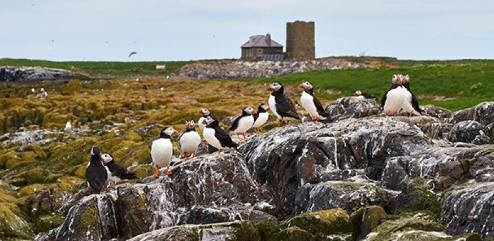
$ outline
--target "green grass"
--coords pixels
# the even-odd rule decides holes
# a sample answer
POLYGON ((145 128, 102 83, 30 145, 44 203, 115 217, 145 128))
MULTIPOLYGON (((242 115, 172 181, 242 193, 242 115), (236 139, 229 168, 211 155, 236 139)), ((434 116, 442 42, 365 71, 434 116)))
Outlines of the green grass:
MULTIPOLYGON (((389 89, 391 76, 396 73, 406 73, 410 75, 411 81, 411 88, 419 100, 420 104, 431 104, 453 110, 457 110, 470 107, 484 101, 494 101, 494 60, 455 60, 443 61, 437 60, 427 61, 399 60, 395 58, 381 57, 359 57, 345 56, 340 58, 357 62, 376 61, 395 67, 364 68, 337 70, 323 70, 292 74, 275 78, 244 80, 259 83, 267 83, 277 80, 287 85, 297 86, 302 78, 309 81, 316 87, 316 96, 322 99, 332 100, 344 96, 350 96, 356 90, 371 93, 381 98, 384 93, 389 89), (456 99, 445 101, 435 101, 433 96, 442 96, 456 99), (341 91, 341 94, 328 94, 327 89, 335 91, 341 91)), ((14 59, 0 59, 0 66, 10 65, 15 66, 36 66, 69 69, 74 67, 96 78, 110 78, 140 76, 162 77, 174 73, 181 67, 195 61, 151 62, 59 62, 40 60, 14 59), (154 70, 157 64, 166 64, 168 70, 161 72, 154 70)))
POLYGON ((16 59, 0 59, 0 66, 35 66, 53 68, 70 69, 74 67, 90 75, 95 78, 108 78, 119 77, 142 76, 152 76, 161 77, 169 75, 173 73, 181 67, 194 61, 164 61, 142 62, 100 62, 78 61, 59 62, 42 60, 16 59), (166 63, 166 71, 156 71, 156 65, 162 65, 166 63))
MULTIPOLYGON (((373 94, 381 98, 385 92, 389 89, 392 75, 396 73, 406 73, 410 75, 410 86, 416 96, 426 95, 427 99, 419 98, 419 104, 431 104, 453 110, 457 110, 470 107, 484 101, 494 101, 494 60, 463 60, 461 61, 403 61, 403 65, 396 67, 364 68, 337 70, 323 70, 292 74, 275 78, 269 78, 253 81, 267 83, 277 80, 287 85, 297 86, 302 78, 311 82, 316 89, 316 94, 319 98, 333 100, 340 97, 352 95, 354 91, 359 90, 373 94), (447 101, 434 101, 432 96, 443 96, 456 99, 447 101), (327 94, 326 89, 341 91, 341 94, 327 94)), ((395 64, 401 62, 395 60, 395 64)))

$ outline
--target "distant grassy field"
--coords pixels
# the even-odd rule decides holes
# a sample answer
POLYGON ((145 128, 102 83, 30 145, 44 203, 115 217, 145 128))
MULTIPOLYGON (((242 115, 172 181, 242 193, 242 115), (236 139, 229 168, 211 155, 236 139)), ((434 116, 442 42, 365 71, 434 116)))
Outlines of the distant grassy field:
MULTIPOLYGON (((349 57, 338 57, 356 62, 375 61, 397 67, 362 68, 338 70, 323 70, 292 74, 275 78, 240 80, 258 83, 268 83, 277 80, 287 85, 297 86, 301 79, 311 81, 316 88, 316 95, 322 99, 331 100, 344 96, 349 96, 356 90, 371 93, 381 98, 384 93, 389 89, 391 76, 396 73, 408 73, 411 78, 411 88, 418 97, 420 104, 431 104, 453 110, 461 109, 473 106, 484 101, 494 101, 494 60, 470 60, 432 61, 396 60, 396 58, 364 57, 349 57)), ((194 61, 156 62, 58 62, 39 60, 15 59, 0 59, 0 66, 12 65, 17 66, 36 66, 68 69, 74 67, 96 78, 123 78, 133 76, 148 76, 161 77, 172 74, 181 67, 194 61), (162 72, 154 70, 157 64, 166 64, 167 70, 162 72)))
POLYGON ((165 61, 143 62, 100 62, 78 61, 58 62, 42 60, 16 59, 0 59, 0 66, 34 66, 54 68, 70 69, 74 67, 96 78, 109 78, 118 77, 141 76, 154 76, 161 77, 172 74, 175 71, 184 65, 185 65, 194 61, 165 61), (166 71, 157 71, 155 66, 164 64, 166 65, 166 71))
POLYGON ((406 73, 410 75, 411 89, 419 98, 420 104, 431 104, 453 110, 457 110, 473 106, 484 101, 494 101, 494 60, 464 60, 460 61, 394 61, 399 67, 362 68, 339 70, 324 70, 299 73, 273 78, 254 80, 256 82, 268 83, 277 80, 285 84, 295 86, 299 84, 301 79, 309 81, 317 88, 316 95, 323 99, 333 100, 343 96, 350 96, 356 90, 371 93, 381 98, 384 93, 389 89, 392 75, 396 73, 406 73), (455 99, 442 101, 438 99, 453 98, 455 99))

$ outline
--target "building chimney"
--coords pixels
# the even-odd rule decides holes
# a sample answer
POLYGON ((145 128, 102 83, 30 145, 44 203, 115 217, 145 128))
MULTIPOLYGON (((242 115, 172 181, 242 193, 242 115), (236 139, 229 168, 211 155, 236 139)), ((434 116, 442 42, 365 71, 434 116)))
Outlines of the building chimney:
POLYGON ((268 32, 266 35, 266 42, 269 47, 271 47, 271 36, 268 32))

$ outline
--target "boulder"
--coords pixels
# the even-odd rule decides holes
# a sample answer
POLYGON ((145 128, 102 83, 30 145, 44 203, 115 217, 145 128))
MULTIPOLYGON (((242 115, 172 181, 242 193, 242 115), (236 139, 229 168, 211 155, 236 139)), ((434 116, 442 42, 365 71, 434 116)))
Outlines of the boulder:
POLYGON ((431 181, 430 188, 436 190, 442 190, 461 183, 473 178, 479 181, 489 181, 493 180, 494 172, 491 168, 494 157, 494 147, 490 145, 482 146, 458 147, 433 147, 415 152, 405 156, 390 157, 386 160, 386 164, 382 176, 382 185, 393 190, 402 190, 405 186, 405 181, 416 177, 420 177, 431 181))
POLYGON ((88 75, 73 72, 73 71, 62 69, 49 68, 37 67, 13 66, 0 66, 0 82, 26 83, 36 83, 40 81, 51 80, 60 80, 83 79, 89 79, 88 75))
POLYGON ((494 238, 494 208, 492 208, 494 201, 494 182, 487 182, 485 183, 473 183, 469 185, 459 186, 444 194, 441 216, 441 220, 445 223, 446 233, 452 235, 456 235, 473 232, 479 234, 482 239, 486 240, 494 238))
POLYGON ((298 189, 307 183, 312 184, 333 180, 341 181, 358 179, 369 180, 380 180, 386 157, 400 156, 429 147, 431 143, 420 129, 392 118, 355 119, 351 118, 328 124, 320 123, 307 123, 285 126, 263 134, 257 135, 240 147, 250 171, 257 182, 275 194, 275 206, 279 207, 278 214, 279 219, 292 214, 298 189))
POLYGON ((330 115, 329 121, 334 122, 340 119, 352 118, 358 118, 380 114, 381 110, 381 106, 377 104, 375 99, 362 99, 355 97, 344 97, 338 99, 334 101, 330 104, 325 107, 325 111, 330 115))
POLYGON ((471 120, 461 121, 455 124, 450 131, 448 139, 453 142, 464 142, 478 144, 487 144, 490 142, 490 138, 484 135, 483 133, 484 126, 478 122, 471 120), (484 138, 480 137, 484 136, 484 138))
POLYGON ((351 214, 350 218, 353 228, 353 232, 352 236, 354 241, 359 240, 363 238, 368 234, 375 228, 385 221, 388 220, 388 216, 381 206, 369 206, 360 209, 355 212, 351 214))

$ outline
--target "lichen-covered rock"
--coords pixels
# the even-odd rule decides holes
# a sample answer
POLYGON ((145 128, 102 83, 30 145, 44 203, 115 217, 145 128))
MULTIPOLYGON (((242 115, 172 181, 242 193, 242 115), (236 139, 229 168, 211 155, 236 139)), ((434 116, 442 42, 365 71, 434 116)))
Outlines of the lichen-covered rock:
POLYGON ((256 227, 252 222, 246 221, 237 221, 239 222, 224 223, 205 225, 186 225, 164 228, 139 235, 129 240, 130 241, 159 240, 181 241, 184 240, 197 241, 220 240, 256 241, 260 241, 261 240, 258 229, 256 227))
POLYGON ((8 203, 0 203, 0 239, 30 239, 34 236, 30 226, 26 220, 19 216, 18 211, 16 212, 12 211, 16 209, 15 205, 8 203))
POLYGON ((0 82, 4 82, 27 83, 35 83, 40 81, 51 80, 59 80, 82 79, 89 79, 87 75, 78 74, 69 70, 61 69, 50 68, 36 67, 12 66, 0 66, 0 82))
POLYGON ((444 195, 441 216, 441 220, 445 223, 446 233, 453 235, 456 235, 473 232, 477 233, 484 239, 494 239, 494 210, 493 206, 494 200, 494 182, 488 182, 486 183, 475 183, 454 188, 444 195))
POLYGON ((483 102, 471 108, 461 110, 454 112, 450 119, 450 122, 457 123, 462 121, 473 120, 478 122, 483 125, 487 125, 494 122, 494 102, 483 102))
POLYGON ((380 114, 382 108, 377 104, 375 99, 366 99, 362 100, 356 97, 345 97, 337 99, 330 104, 325 107, 325 111, 330 115, 329 121, 334 122, 340 119, 353 118, 358 118, 380 114))
POLYGON ((299 188, 295 201, 295 208, 294 213, 300 213, 323 210, 335 208, 341 208, 351 213, 363 207, 377 205, 384 207, 386 209, 390 209, 391 200, 397 196, 399 192, 394 192, 389 190, 383 189, 371 183, 342 182, 338 181, 329 181, 316 184, 307 184, 299 188))
POLYGON ((359 240, 363 238, 369 234, 374 228, 378 226, 385 221, 388 220, 388 216, 382 207, 378 206, 370 206, 359 209, 355 212, 351 214, 350 218, 353 228, 353 234, 352 236, 354 241, 359 240))
POLYGON ((295 226, 308 232, 311 234, 317 234, 319 233, 326 236, 337 234, 348 234, 352 232, 352 226, 350 222, 350 218, 348 214, 345 210, 338 208, 334 209, 321 211, 304 213, 296 216, 288 220, 280 226, 283 228, 295 227, 295 226))
POLYGON ((429 236, 433 236, 436 234, 440 235, 440 237, 450 237, 445 234, 439 232, 442 232, 444 228, 441 224, 418 218, 400 218, 402 219, 390 220, 386 221, 371 231, 363 240, 367 241, 390 240, 411 240, 409 239, 400 239, 400 237, 406 234, 413 234, 419 231, 423 235, 429 236))
MULTIPOLYGON (((476 136, 478 136, 484 135, 482 131, 485 127, 477 121, 468 120, 466 121, 462 121, 455 124, 452 128, 448 139, 453 142, 466 142, 470 143, 474 142, 474 140, 481 138, 476 136)), ((477 143, 480 144, 486 144, 490 142, 488 137, 486 135, 487 139, 487 142, 483 143, 477 143)))
POLYGON ((425 180, 419 177, 411 179, 407 179, 401 192, 393 201, 392 206, 391 204, 392 213, 399 213, 403 211, 422 211, 426 210, 439 216, 441 209, 441 204, 439 195, 433 192, 434 186, 430 186, 431 184, 429 180, 425 180))
POLYGON ((443 190, 453 185, 461 183, 472 178, 481 181, 494 181, 494 172, 491 168, 494 157, 494 151, 493 146, 489 145, 484 146, 462 147, 434 147, 412 153, 408 155, 388 158, 383 172, 382 181, 382 186, 395 190, 402 190, 405 186, 405 181, 417 177, 421 177, 428 180, 431 180, 430 187, 435 190, 443 190))
POLYGON ((314 184, 331 180, 349 180, 356 178, 380 180, 386 157, 407 155, 413 151, 424 149, 432 145, 419 128, 397 120, 393 118, 373 118, 371 119, 347 119, 328 124, 318 123, 306 123, 287 126, 254 137, 240 148, 248 164, 249 170, 259 183, 266 186, 271 193, 275 193, 275 205, 281 208, 278 212, 279 218, 292 214, 298 189, 307 183, 314 184))

